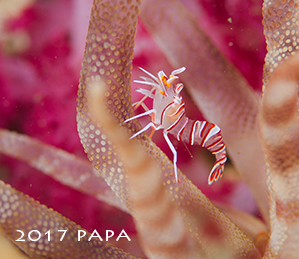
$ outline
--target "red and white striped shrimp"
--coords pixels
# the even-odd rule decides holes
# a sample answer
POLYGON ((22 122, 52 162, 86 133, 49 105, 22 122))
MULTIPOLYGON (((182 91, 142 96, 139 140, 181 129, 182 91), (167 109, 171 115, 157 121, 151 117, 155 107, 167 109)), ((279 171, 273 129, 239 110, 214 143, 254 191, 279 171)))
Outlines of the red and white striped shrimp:
POLYGON ((183 83, 175 83, 179 78, 177 75, 183 72, 187 68, 183 67, 173 71, 168 78, 162 70, 158 74, 158 78, 142 68, 139 68, 151 78, 145 77, 140 77, 144 81, 134 80, 135 82, 151 86, 152 90, 142 89, 137 89, 136 91, 141 93, 145 96, 139 101, 132 105, 136 108, 141 105, 145 109, 144 113, 132 117, 126 120, 125 122, 147 115, 151 115, 152 121, 139 131, 133 135, 130 139, 135 137, 151 127, 153 130, 149 137, 153 135, 154 131, 162 129, 163 131, 163 135, 173 154, 173 158, 174 170, 176 182, 178 182, 177 165, 177 153, 173 145, 168 137, 168 133, 173 135, 180 141, 188 143, 191 145, 199 145, 206 148, 215 155, 216 161, 209 175, 208 182, 210 185, 213 181, 217 181, 223 175, 224 165, 227 159, 226 155, 225 146, 220 128, 216 125, 212 123, 204 121, 197 121, 187 118, 185 114, 185 104, 180 93, 183 88, 183 83), (149 109, 143 101, 147 98, 153 99, 153 109, 149 109))

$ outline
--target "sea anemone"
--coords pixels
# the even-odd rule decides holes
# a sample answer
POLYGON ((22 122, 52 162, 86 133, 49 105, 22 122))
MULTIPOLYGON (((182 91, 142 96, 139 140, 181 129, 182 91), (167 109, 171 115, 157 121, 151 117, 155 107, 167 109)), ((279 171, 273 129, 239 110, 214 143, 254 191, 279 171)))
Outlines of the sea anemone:
MULTIPOLYGON (((265 1, 263 5, 263 22, 268 52, 265 60, 263 97, 258 95, 232 63, 227 60, 200 28, 192 13, 179 0, 145 0, 141 2, 137 0, 94 0, 92 8, 80 79, 77 102, 77 126, 81 142, 90 163, 83 158, 75 147, 71 148, 72 154, 28 136, 4 129, 0 130, 0 152, 26 162, 64 184, 110 204, 133 217, 137 233, 120 234, 123 242, 111 244, 100 238, 97 232, 92 231, 79 241, 78 233, 85 230, 74 222, 1 181, 0 188, 0 224, 2 232, 31 258, 132 258, 136 256, 153 258, 296 258, 298 253, 298 201, 296 172, 298 153, 297 76, 298 58, 296 54, 298 27, 297 13, 298 5, 295 1, 265 1), (150 32, 170 64, 173 68, 188 67, 181 77, 187 91, 185 98, 192 98, 206 120, 216 123, 221 128, 231 164, 225 171, 222 179, 215 184, 219 189, 225 185, 226 173, 235 182, 230 186, 242 186, 241 179, 246 183, 256 201, 262 219, 221 203, 211 202, 189 178, 192 174, 208 176, 210 159, 202 159, 199 167, 183 174, 180 170, 176 182, 171 161, 145 133, 130 141, 131 135, 142 128, 137 120, 127 123, 123 122, 134 115, 131 99, 131 72, 138 15, 146 29, 150 32)), ((6 95, 7 87, 3 87, 3 125, 12 130, 30 131, 30 120, 36 120, 36 125, 47 130, 58 122, 63 126, 63 106, 53 113, 40 109, 29 107, 30 114, 23 114, 25 122, 11 125, 11 119, 7 115, 18 98, 9 99, 6 95), (50 118, 54 124, 48 124, 50 118)), ((43 81, 48 84, 43 70, 38 74, 28 66, 18 65, 27 68, 20 78, 25 78, 32 83, 32 90, 39 89, 32 100, 38 103, 51 102, 51 108, 55 109, 55 101, 45 97, 43 88, 39 88, 43 81)), ((66 39, 50 27, 49 32, 61 48, 46 47, 44 53, 60 50, 60 58, 70 51, 63 48, 66 39)), ((66 98, 68 91, 61 86, 71 81, 67 76, 61 78, 59 71, 50 75, 60 84, 54 89, 66 98)), ((39 68, 40 62, 17 48, 14 53, 20 51, 39 68)), ((228 17, 227 24, 234 28, 234 17, 228 17)), ((12 29, 25 24, 21 21, 10 25, 12 29)), ((49 57, 43 69, 51 69, 49 57)), ((70 142, 72 138, 65 130, 64 137, 70 142)), ((227 6, 237 6, 230 1, 226 1, 227 6)), ((50 132, 48 138, 60 135, 50 132)), ((47 188, 46 184, 39 182, 42 188, 47 188)), ((32 14, 34 8, 26 12, 32 14)), ((21 99, 20 93, 14 93, 21 99)))

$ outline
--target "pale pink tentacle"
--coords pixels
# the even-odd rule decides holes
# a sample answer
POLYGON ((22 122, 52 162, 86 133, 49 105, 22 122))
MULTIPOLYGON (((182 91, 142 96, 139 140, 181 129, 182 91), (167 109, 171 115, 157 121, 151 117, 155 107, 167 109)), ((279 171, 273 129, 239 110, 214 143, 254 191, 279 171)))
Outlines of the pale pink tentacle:
POLYGON ((124 206, 108 186, 103 179, 88 161, 53 146, 44 143, 36 139, 20 134, 6 130, 0 128, 0 152, 26 162, 35 168, 59 181, 64 184, 78 190, 95 197, 100 200, 105 202, 122 210, 128 212, 127 208, 124 206))
POLYGON ((264 34, 266 39, 267 47, 267 53, 265 58, 264 73, 263 77, 264 79, 264 88, 268 82, 270 76, 273 72, 275 68, 277 68, 281 61, 287 58, 297 50, 299 49, 298 36, 299 38, 299 22, 298 1, 288 0, 275 1, 265 0, 263 3, 263 16, 264 34))
POLYGON ((127 170, 129 189, 135 219, 141 236, 146 253, 151 258, 194 258, 200 256, 204 258, 216 258, 221 255, 231 256, 227 258, 260 258, 260 255, 248 237, 228 220, 225 220, 225 216, 212 205, 205 196, 186 180, 182 183, 171 184, 169 180, 160 181, 160 170, 139 145, 135 140, 129 140, 129 136, 123 129, 118 126, 108 114, 102 113, 105 109, 102 101, 98 101, 105 90, 105 86, 99 83, 99 89, 93 88, 93 95, 95 99, 92 105, 96 120, 104 125, 104 129, 109 137, 113 140, 117 149, 124 161, 124 165, 127 170), (190 230, 195 230, 199 235, 195 236, 191 232, 191 236, 185 229, 186 220, 190 230), (192 199, 192 203, 196 202, 199 206, 194 207, 187 201, 192 199), (210 236, 211 227, 216 233, 210 236), (208 247, 200 244, 202 242, 208 244, 208 247), (212 217, 208 215, 217 215, 217 217, 212 217), (184 192, 186 186, 187 188, 187 193, 184 192), (196 191, 197 197, 193 196, 196 191))
MULTIPOLYGON (((183 222, 183 230, 178 223, 181 237, 178 252, 182 253, 187 252, 186 258, 194 258, 194 252, 218 254, 222 251, 227 251, 242 258, 248 258, 252 255, 259 259, 259 254, 250 239, 229 220, 184 176, 178 172, 178 184, 175 183, 172 164, 166 156, 143 134, 136 138, 151 157, 160 168, 161 172, 158 182, 162 189, 151 183, 157 183, 156 175, 147 174, 145 178, 141 175, 135 179, 129 177, 131 172, 126 172, 123 165, 132 161, 122 161, 120 153, 115 147, 121 143, 109 139, 109 129, 106 133, 91 114, 90 108, 94 106, 90 103, 93 96, 92 89, 102 81, 107 88, 104 93, 106 109, 101 110, 102 114, 111 114, 117 123, 121 124, 132 115, 130 100, 130 74, 133 49, 135 26, 137 21, 138 3, 134 1, 108 1, 95 2, 92 11, 92 16, 87 39, 86 50, 83 65, 81 81, 78 94, 78 127, 81 140, 85 150, 93 164, 132 213, 144 213, 149 209, 155 208, 154 213, 150 214, 151 221, 146 220, 142 217, 138 217, 139 233, 147 247, 147 254, 154 258, 161 256, 160 250, 164 257, 173 258, 172 246, 177 243, 177 237, 171 232, 177 228, 175 222, 183 222), (160 197, 164 197, 156 204, 143 200, 139 207, 131 202, 132 191, 142 190, 143 186, 150 191, 150 197, 155 201, 160 197), (207 225, 212 226, 216 230, 217 238, 205 234, 209 231, 207 225), (167 228, 159 236, 162 222, 169 223, 163 227, 167 228), (219 246, 219 238, 222 243, 221 249, 213 249, 219 246), (129 185, 130 181, 134 181, 134 188, 129 185), (169 215, 174 215, 174 220, 169 220, 169 215)), ((141 126, 135 121, 124 124, 129 130, 130 136, 139 130, 141 126)), ((133 158, 137 160, 139 153, 137 152, 133 158)), ((125 145, 130 147, 130 143, 137 140, 132 140, 125 145)), ((143 165, 139 168, 139 173, 143 171, 143 165)), ((139 192, 134 194, 134 199, 138 196, 139 192)), ((124 140, 129 141, 129 136, 124 140)))
MULTIPOLYGON (((33 259, 44 258, 54 258, 58 259, 69 258, 91 258, 96 255, 107 259, 111 258, 111 253, 116 258, 122 259, 137 258, 107 243, 99 241, 96 237, 88 241, 91 234, 86 231, 87 235, 78 242, 78 230, 85 230, 70 220, 64 217, 60 214, 50 209, 29 197, 17 191, 7 184, 0 180, 0 205, 1 209, 0 218, 0 228, 6 235, 9 239, 33 259), (33 230, 38 230, 41 234, 41 238, 39 242, 32 242, 27 238, 28 233, 33 230), (24 242, 15 240, 20 238, 21 234, 15 230, 19 229, 25 233, 24 242), (63 232, 58 232, 58 230, 67 230, 64 239, 60 241, 63 232), (48 236, 43 234, 49 230, 51 241, 48 241, 48 236)), ((33 234, 31 238, 37 238, 33 234)))
POLYGON ((271 237, 264 258, 297 258, 299 251, 298 245, 299 241, 298 233, 299 229, 299 161, 298 157, 299 151, 299 130, 298 107, 298 87, 297 83, 299 79, 299 53, 291 57, 278 66, 278 68, 273 72, 265 89, 260 116, 260 129, 265 153, 265 157, 268 167, 268 179, 270 199, 271 237))
POLYGON ((270 205, 271 227, 272 231, 269 245, 265 258, 297 258, 298 252, 298 234, 299 228, 297 216, 298 214, 298 200, 296 197, 297 189, 292 186, 298 182, 298 170, 295 159, 292 163, 289 159, 297 153, 298 153, 296 141, 298 137, 298 122, 296 113, 298 72, 298 53, 295 57, 291 57, 299 48, 298 44, 299 30, 299 14, 298 1, 273 1, 265 0, 263 4, 263 21, 268 53, 266 54, 264 69, 264 98, 261 112, 260 125, 264 143, 266 158, 268 165, 268 187, 270 195, 270 205), (289 162, 289 166, 283 168, 281 167, 289 162))
POLYGON ((141 6, 141 19, 146 26, 151 32, 173 67, 187 66, 187 70, 183 73, 181 77, 192 97, 204 115, 206 119, 218 125, 221 129, 231 159, 250 188, 256 200, 264 218, 268 221, 268 198, 266 182, 266 173, 261 146, 258 134, 257 125, 258 99, 256 95, 242 76, 222 55, 215 47, 198 26, 196 21, 178 0, 167 0, 163 1, 155 0, 143 0, 141 6), (163 12, 156 12, 157 5, 163 12))

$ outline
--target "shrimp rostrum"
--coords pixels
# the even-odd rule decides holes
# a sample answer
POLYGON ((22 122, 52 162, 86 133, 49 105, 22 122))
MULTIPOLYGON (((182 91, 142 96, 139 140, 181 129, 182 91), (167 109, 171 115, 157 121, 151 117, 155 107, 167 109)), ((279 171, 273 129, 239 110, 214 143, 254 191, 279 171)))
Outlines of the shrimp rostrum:
POLYGON ((185 104, 180 93, 184 86, 179 81, 178 73, 179 74, 185 71, 185 66, 172 72, 169 77, 161 70, 156 77, 147 71, 141 68, 140 69, 150 77, 139 77, 143 80, 134 80, 134 82, 150 86, 150 90, 141 88, 136 90, 145 96, 140 101, 133 104, 135 108, 141 106, 144 108, 145 112, 127 119, 125 122, 147 115, 151 116, 151 122, 149 123, 139 131, 132 136, 131 139, 152 127, 152 132, 150 138, 156 130, 162 129, 164 137, 173 154, 174 173, 176 182, 178 182, 177 163, 177 153, 173 145, 168 136, 169 133, 176 137, 178 141, 182 141, 191 145, 198 145, 207 148, 211 153, 215 155, 216 159, 215 163, 209 175, 208 182, 210 184, 222 177, 225 163, 227 158, 225 149, 226 147, 223 141, 220 128, 215 124, 205 121, 192 120, 186 117, 185 110, 185 104), (153 108, 149 109, 143 101, 147 98, 153 99, 153 108))

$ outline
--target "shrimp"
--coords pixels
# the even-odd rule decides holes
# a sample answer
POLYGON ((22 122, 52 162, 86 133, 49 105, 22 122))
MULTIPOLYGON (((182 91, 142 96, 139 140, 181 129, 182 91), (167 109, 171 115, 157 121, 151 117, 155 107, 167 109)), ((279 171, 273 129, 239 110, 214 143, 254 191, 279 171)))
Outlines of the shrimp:
POLYGON ((124 121, 125 123, 143 116, 147 115, 151 116, 151 122, 144 127, 130 138, 131 139, 146 131, 150 128, 152 128, 151 137, 156 130, 163 130, 163 136, 172 152, 173 156, 174 173, 176 182, 178 182, 177 163, 177 153, 173 145, 168 136, 169 133, 176 137, 178 141, 182 141, 191 145, 198 145, 207 149, 213 154, 215 155, 216 160, 208 178, 208 184, 210 184, 222 177, 224 169, 224 165, 227 159, 226 152, 226 147, 223 141, 220 128, 215 124, 205 121, 201 121, 189 119, 185 113, 185 104, 180 93, 184 86, 182 83, 178 82, 178 74, 184 72, 186 68, 182 67, 173 71, 168 78, 162 70, 158 72, 158 77, 156 77, 141 67, 140 69, 150 77, 139 77, 144 80, 133 80, 135 82, 152 87, 150 91, 142 88, 135 90, 145 96, 140 101, 133 104, 134 109, 140 106, 144 107, 145 112, 130 118, 124 121), (149 109, 144 102, 147 97, 153 99, 153 108, 149 109))

